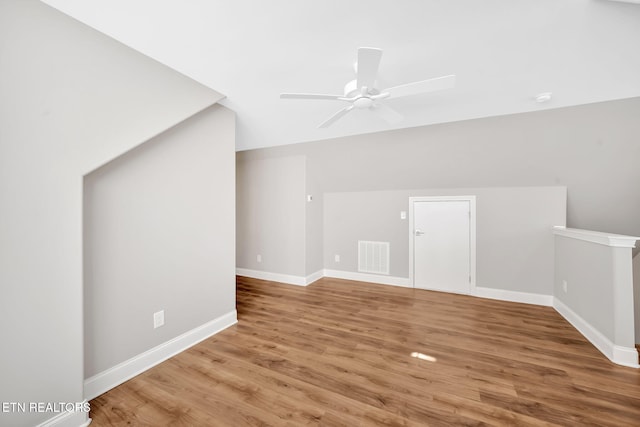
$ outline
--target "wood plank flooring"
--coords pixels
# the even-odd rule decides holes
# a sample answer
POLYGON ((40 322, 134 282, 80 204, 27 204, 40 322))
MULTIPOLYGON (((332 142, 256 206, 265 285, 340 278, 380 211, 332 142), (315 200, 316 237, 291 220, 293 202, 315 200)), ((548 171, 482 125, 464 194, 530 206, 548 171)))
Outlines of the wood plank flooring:
POLYGON ((450 294, 325 278, 305 288, 237 277, 237 303, 239 323, 91 401, 93 426, 160 426, 171 425, 194 426, 448 426, 489 425, 640 426, 640 370, 615 365, 603 356, 552 308, 504 302, 450 294))

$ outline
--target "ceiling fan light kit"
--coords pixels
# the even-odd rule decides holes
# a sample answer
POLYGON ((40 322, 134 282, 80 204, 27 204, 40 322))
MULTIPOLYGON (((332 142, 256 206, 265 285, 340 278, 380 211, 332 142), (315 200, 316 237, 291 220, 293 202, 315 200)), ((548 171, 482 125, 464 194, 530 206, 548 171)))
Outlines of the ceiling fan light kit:
POLYGON ((320 99, 341 101, 349 104, 319 125, 319 129, 328 127, 354 109, 370 110, 389 123, 394 124, 402 121, 403 115, 381 102, 386 99, 403 97, 452 88, 455 84, 455 75, 451 75, 419 81, 389 88, 379 91, 375 86, 380 62, 382 55, 382 49, 362 47, 358 49, 358 57, 356 65, 356 78, 345 85, 343 95, 338 95, 307 93, 282 93, 279 98, 288 99, 320 99))

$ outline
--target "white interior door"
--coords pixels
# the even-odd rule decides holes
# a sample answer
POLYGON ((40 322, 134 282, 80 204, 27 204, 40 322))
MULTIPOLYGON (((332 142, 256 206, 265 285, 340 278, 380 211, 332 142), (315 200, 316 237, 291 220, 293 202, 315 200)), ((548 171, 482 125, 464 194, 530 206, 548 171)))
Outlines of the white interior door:
POLYGON ((471 274, 471 204, 469 200, 441 200, 437 201, 413 201, 413 247, 414 287, 460 293, 470 294, 471 274))

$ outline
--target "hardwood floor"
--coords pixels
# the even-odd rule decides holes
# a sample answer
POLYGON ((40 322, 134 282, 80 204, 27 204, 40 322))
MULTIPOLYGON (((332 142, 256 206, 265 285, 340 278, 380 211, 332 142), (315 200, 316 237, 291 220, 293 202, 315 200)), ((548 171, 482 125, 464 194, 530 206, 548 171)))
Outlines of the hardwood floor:
POLYGON ((306 288, 238 277, 237 300, 239 323, 91 401, 93 425, 276 426, 324 425, 329 426, 406 426, 503 425, 640 426, 640 370, 615 365, 606 359, 552 308, 503 302, 457 295, 325 278, 306 288))

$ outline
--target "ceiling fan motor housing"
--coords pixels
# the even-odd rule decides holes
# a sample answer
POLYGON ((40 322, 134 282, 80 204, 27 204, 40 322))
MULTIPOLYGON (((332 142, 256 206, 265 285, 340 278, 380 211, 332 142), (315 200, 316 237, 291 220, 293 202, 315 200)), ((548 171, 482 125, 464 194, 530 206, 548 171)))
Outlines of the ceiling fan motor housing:
MULTIPOLYGON (((344 88, 344 92, 345 98, 353 98, 358 96, 362 96, 362 88, 357 87, 357 80, 355 79, 346 84, 344 88)), ((377 89, 373 88, 367 88, 366 93, 371 96, 376 95, 380 93, 377 89)))
POLYGON ((360 88, 357 85, 357 80, 352 80, 346 84, 344 90, 345 98, 356 98, 353 102, 354 107, 361 109, 366 109, 370 108, 373 104, 374 100, 369 97, 374 96, 380 93, 377 89, 373 88, 368 88, 364 87, 360 88))

